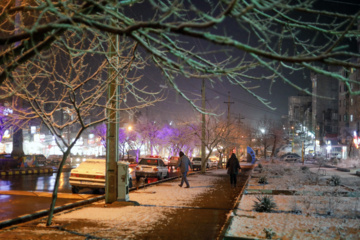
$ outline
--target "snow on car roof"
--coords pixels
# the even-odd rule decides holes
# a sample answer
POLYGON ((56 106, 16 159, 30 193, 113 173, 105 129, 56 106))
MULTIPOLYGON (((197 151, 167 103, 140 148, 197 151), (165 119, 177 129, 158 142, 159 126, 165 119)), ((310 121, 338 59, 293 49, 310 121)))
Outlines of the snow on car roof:
POLYGON ((106 164, 104 163, 106 163, 105 159, 87 159, 87 160, 83 162, 76 168, 71 171, 76 170, 79 172, 97 172, 104 171, 105 173, 106 164))

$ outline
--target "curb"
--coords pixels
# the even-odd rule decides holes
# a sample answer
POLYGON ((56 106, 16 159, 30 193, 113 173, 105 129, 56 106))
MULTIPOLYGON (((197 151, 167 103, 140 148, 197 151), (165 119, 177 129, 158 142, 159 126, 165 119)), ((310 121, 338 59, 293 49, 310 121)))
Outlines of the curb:
MULTIPOLYGON (((251 172, 250 172, 247 180, 240 192, 230 213, 221 229, 220 234, 217 239, 219 240, 223 240, 240 239, 253 239, 251 238, 245 238, 231 237, 227 237, 226 234, 228 229, 231 224, 233 217, 234 210, 239 206, 241 199, 242 196, 246 188, 251 177, 251 172)), ((253 167, 252 170, 250 171, 253 171, 253 167)))
MULTIPOLYGON (((11 226, 11 225, 23 223, 37 218, 43 217, 49 214, 49 210, 41 210, 31 214, 23 215, 19 217, 12 219, 7 220, 0 222, 0 229, 11 226)), ((105 195, 89 199, 83 200, 73 203, 68 204, 54 208, 54 213, 57 213, 66 210, 76 207, 101 200, 105 198, 105 195)))
POLYGON ((47 174, 52 173, 54 172, 53 168, 35 168, 31 169, 12 169, 4 171, 0 171, 0 176, 6 176, 21 175, 38 174, 47 174))
POLYGON ((344 172, 350 172, 350 169, 346 168, 337 167, 336 170, 344 172))

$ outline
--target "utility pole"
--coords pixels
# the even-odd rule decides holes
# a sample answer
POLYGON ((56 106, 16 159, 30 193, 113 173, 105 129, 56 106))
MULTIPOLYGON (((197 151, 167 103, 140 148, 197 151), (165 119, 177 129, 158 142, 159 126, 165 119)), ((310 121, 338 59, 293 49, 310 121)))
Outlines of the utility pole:
MULTIPOLYGON (((106 178, 105 201, 107 203, 111 203, 117 201, 117 164, 119 148, 118 146, 119 142, 118 138, 119 130, 119 111, 118 113, 119 105, 118 97, 119 95, 119 89, 118 78, 118 74, 115 74, 114 65, 109 71, 108 78, 112 78, 108 86, 107 95, 108 100, 109 104, 107 111, 108 123, 107 122, 106 145, 106 178)), ((119 46, 118 36, 117 35, 110 38, 109 49, 109 55, 112 64, 118 66, 118 57, 116 62, 114 62, 119 46)))
POLYGON ((205 81, 203 78, 202 83, 202 87, 201 91, 202 97, 202 112, 203 110, 202 117, 202 125, 201 129, 202 133, 201 138, 201 154, 202 164, 201 170, 202 168, 202 172, 205 172, 205 113, 206 107, 205 96, 205 81))
MULTIPOLYGON (((228 126, 228 129, 230 125, 230 104, 234 104, 234 102, 230 102, 230 90, 228 93, 228 101, 223 103, 226 103, 228 106, 228 112, 227 116, 228 126)), ((228 157, 230 154, 230 152, 228 152, 228 157)), ((229 128, 228 130, 229 132, 229 128)))
POLYGON ((230 92, 228 92, 228 101, 223 103, 229 104, 228 105, 228 114, 227 115, 228 123, 230 123, 230 104, 234 104, 234 102, 230 102, 230 92))

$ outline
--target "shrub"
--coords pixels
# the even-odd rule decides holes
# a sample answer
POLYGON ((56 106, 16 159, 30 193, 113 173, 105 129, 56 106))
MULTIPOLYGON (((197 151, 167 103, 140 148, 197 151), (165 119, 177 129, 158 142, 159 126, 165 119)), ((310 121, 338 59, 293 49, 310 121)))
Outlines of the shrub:
POLYGON ((264 228, 263 231, 264 231, 266 235, 266 239, 273 239, 271 238, 277 234, 270 228, 264 228))
POLYGON ((302 166, 301 169, 304 173, 305 172, 309 171, 309 167, 305 166, 302 166))
POLYGON ((271 196, 258 196, 256 197, 257 201, 254 201, 253 210, 257 211, 258 212, 271 212, 271 211, 276 209, 278 207, 271 196))
POLYGON ((265 176, 261 176, 258 181, 258 183, 263 184, 268 184, 267 177, 265 176))
POLYGON ((330 180, 329 179, 331 185, 335 186, 339 186, 341 184, 341 180, 339 176, 335 175, 333 175, 330 180))

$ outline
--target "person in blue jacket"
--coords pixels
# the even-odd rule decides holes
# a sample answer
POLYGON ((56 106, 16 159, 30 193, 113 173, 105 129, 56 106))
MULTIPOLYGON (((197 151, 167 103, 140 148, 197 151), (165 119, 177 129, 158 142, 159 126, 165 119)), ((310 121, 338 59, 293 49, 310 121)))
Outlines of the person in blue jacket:
POLYGON ((239 172, 239 169, 241 169, 239 162, 234 152, 228 160, 226 166, 227 170, 227 174, 231 175, 230 176, 230 182, 232 187, 236 187, 237 181, 237 176, 239 172))
POLYGON ((187 177, 187 173, 190 166, 192 169, 192 164, 188 157, 187 157, 181 150, 179 154, 180 158, 178 161, 178 165, 177 168, 180 168, 182 175, 181 185, 180 183, 179 185, 181 188, 184 182, 186 183, 186 187, 184 188, 190 188, 189 181, 188 183, 187 177))

